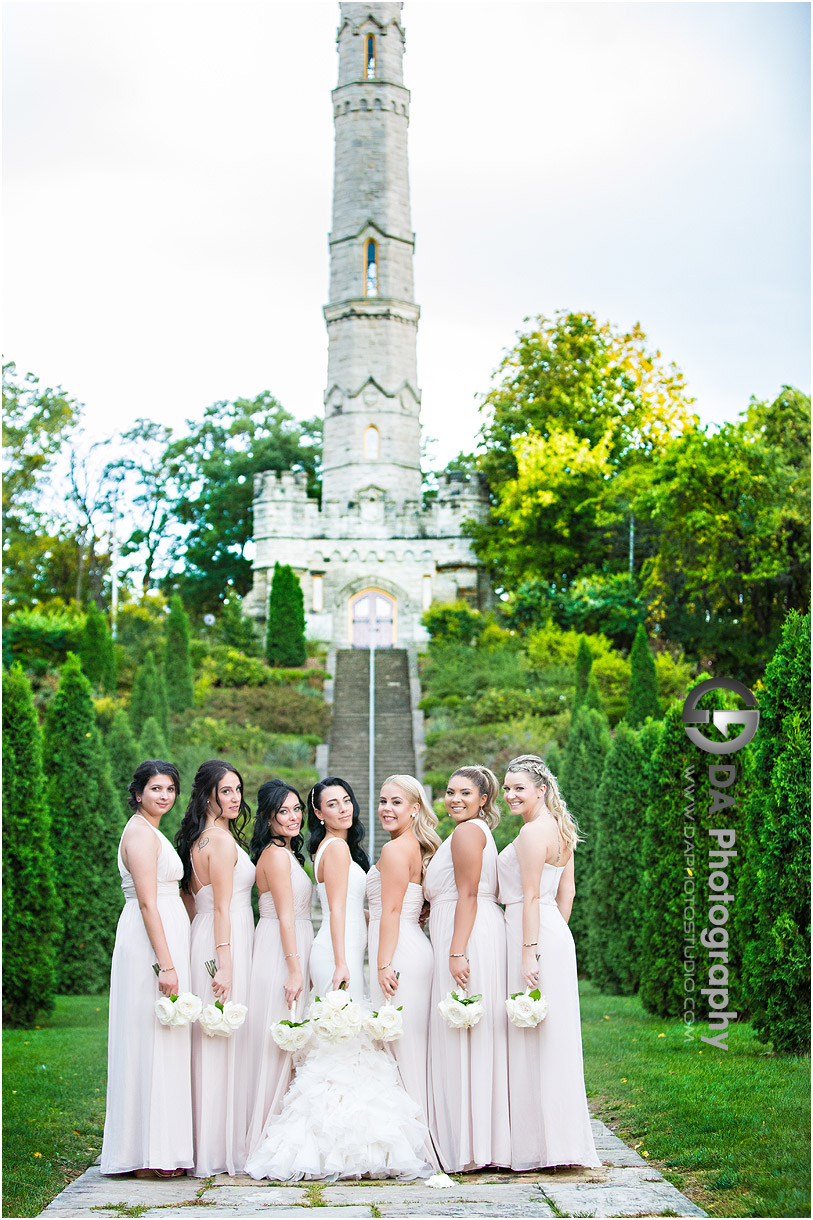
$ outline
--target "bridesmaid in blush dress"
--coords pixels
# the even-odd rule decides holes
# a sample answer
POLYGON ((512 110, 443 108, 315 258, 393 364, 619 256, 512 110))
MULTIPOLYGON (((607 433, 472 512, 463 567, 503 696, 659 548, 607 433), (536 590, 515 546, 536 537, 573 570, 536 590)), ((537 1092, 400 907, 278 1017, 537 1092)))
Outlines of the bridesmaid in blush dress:
POLYGON ((509 994, 538 987, 549 1003, 547 1017, 535 1028, 518 1028, 509 1022, 509 1096, 511 1119, 511 1168, 518 1171, 561 1165, 601 1166, 593 1139, 584 1085, 578 986, 574 941, 567 924, 575 892, 572 856, 579 839, 577 826, 561 798, 555 778, 540 757, 526 754, 508 764, 504 787, 505 798, 513 813, 521 814, 524 824, 516 839, 499 854, 500 897, 505 904, 509 994))
POLYGON ((421 1106, 425 1121, 428 1121, 427 1077, 429 1017, 433 968, 432 948, 419 923, 424 901, 422 883, 428 863, 442 843, 435 829, 439 821, 429 805, 422 785, 410 775, 394 775, 385 780, 381 788, 378 813, 381 826, 391 837, 383 847, 378 862, 367 874, 367 894, 370 918, 368 936, 371 1000, 374 1010, 389 1001, 403 1008, 403 1037, 387 1044, 394 1056, 407 1094, 421 1106))
MULTIPOLYGON (((242 828, 250 811, 243 798, 243 781, 234 767, 219 758, 202 764, 195 776, 191 798, 175 841, 184 866, 183 884, 188 908, 195 904, 191 933, 191 987, 207 1006, 215 1000, 248 1004, 254 928, 251 896, 256 870, 242 844, 242 828), (211 979, 205 962, 214 960, 217 972, 211 979)), ((249 1062, 245 1024, 227 1038, 207 1036, 196 1022, 192 1034, 192 1094, 195 1149, 194 1177, 209 1177, 222 1172, 236 1174, 245 1166, 248 1101, 256 1067, 249 1062)))
POLYGON ((497 902, 497 850, 490 829, 499 822, 497 778, 484 766, 461 767, 449 778, 444 804, 456 826, 428 864, 423 888, 430 905, 430 934, 435 955, 430 1020, 429 1100, 431 1133, 445 1171, 473 1170, 488 1165, 509 1166, 511 1156, 507 1080, 507 1019, 505 1007, 505 937, 503 913, 497 902), (452 991, 482 995, 484 1011, 479 1023, 469 1030, 451 1029, 439 1014, 438 1003, 452 991))
POLYGON ((183 868, 175 849, 159 829, 162 816, 171 809, 180 791, 179 773, 173 764, 153 759, 140 764, 129 787, 129 804, 134 812, 123 832, 117 855, 125 902, 118 924, 112 960, 109 1016, 107 1104, 101 1161, 102 1174, 135 1173, 139 1176, 171 1177, 183 1174, 193 1163, 189 1027, 173 1028, 159 1024, 154 1008, 157 998, 190 991, 189 921, 178 891, 183 868))
POLYGON ((269 1114, 278 1113, 292 1076, 292 1055, 281 1050, 274 1042, 269 1026, 288 1016, 295 1005, 294 1019, 302 1020, 309 1002, 309 960, 314 931, 310 919, 313 886, 303 866, 301 829, 304 811, 299 793, 280 779, 265 782, 259 789, 255 824, 250 853, 256 865, 260 918, 255 931, 250 993, 246 1025, 249 1059, 255 1074, 255 1084, 249 1097, 247 1142, 249 1153, 260 1138, 269 1114))

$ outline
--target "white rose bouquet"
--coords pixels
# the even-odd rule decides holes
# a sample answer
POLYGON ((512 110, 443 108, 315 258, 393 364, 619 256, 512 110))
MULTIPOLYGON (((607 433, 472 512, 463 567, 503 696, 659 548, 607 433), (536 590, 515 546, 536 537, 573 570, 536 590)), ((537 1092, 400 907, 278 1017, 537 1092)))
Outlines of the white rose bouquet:
POLYGON ((367 1031, 373 1038, 386 1043, 400 1039, 404 1034, 402 1014, 403 1006, 395 1007, 389 1003, 385 1003, 380 1010, 367 1014, 364 1024, 367 1031))
POLYGON ((155 1003, 155 1011, 157 1018, 162 1025, 174 1027, 184 1027, 199 1019, 203 1007, 201 999, 192 992, 186 992, 179 995, 161 996, 155 1003))
POLYGON ((538 988, 524 992, 512 993, 505 1003, 509 1019, 517 1028, 534 1028, 546 1017, 548 1010, 548 1002, 538 988))
POLYGON ((364 1011, 342 990, 328 992, 324 998, 316 996, 309 1008, 308 1015, 315 1036, 324 1041, 334 1043, 350 1040, 358 1035, 364 1027, 364 1011))
POLYGON ((301 1050, 310 1042, 312 1035, 311 1023, 307 1018, 300 1022, 294 1021, 295 1011, 295 1005, 291 1004, 289 1011, 289 1019, 283 1019, 271 1025, 270 1030, 274 1041, 279 1048, 286 1052, 295 1052, 301 1050))
POLYGON ((247 1014, 247 1006, 230 1000, 223 1004, 220 1000, 216 1000, 213 1004, 207 1005, 203 1010, 199 1018, 200 1025, 204 1032, 210 1037, 218 1036, 228 1038, 243 1025, 247 1014))
POLYGON ((445 1021, 451 1028, 462 1029, 470 1028, 477 1024, 483 1015, 484 1009, 482 1002, 482 994, 478 994, 468 997, 461 997, 453 990, 445 999, 439 1002, 438 1010, 445 1021))

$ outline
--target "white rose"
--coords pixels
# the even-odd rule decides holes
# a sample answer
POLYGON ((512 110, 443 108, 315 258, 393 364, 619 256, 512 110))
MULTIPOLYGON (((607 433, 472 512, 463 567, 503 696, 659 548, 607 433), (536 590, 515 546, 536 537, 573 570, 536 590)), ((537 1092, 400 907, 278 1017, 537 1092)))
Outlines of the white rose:
POLYGON ((453 1028, 463 1028, 467 1025, 466 1016, 466 1007, 461 1004, 450 997, 448 997, 438 1004, 438 1009, 441 1015, 449 1026, 453 1028))
POLYGON ((207 1036, 212 1037, 222 1033, 221 1019, 222 1015, 220 1010, 214 1004, 210 1004, 203 1009, 199 1018, 199 1023, 204 1032, 207 1036))
POLYGON ((342 1010, 350 1003, 350 998, 346 992, 337 990, 328 993, 322 1001, 326 1008, 333 1011, 342 1010))
POLYGON ((364 1014, 361 1008, 358 1004, 352 1003, 344 1012, 345 1023, 347 1028, 354 1032, 360 1031, 364 1021, 364 1014))
POLYGON ((224 1006, 222 1017, 222 1023, 228 1030, 232 1032, 241 1027, 245 1020, 247 1012, 247 1005, 232 1001, 227 1001, 224 1006))
POLYGON ((167 996, 162 995, 155 1001, 155 1011, 157 1018, 162 1025, 172 1025, 175 1013, 175 1006, 171 999, 167 996))
POLYGON ((378 1036, 384 1041, 393 1041, 403 1036, 403 1023, 401 1011, 391 1005, 386 1005, 379 1011, 378 1020, 381 1032, 378 1036))
POLYGON ((482 1002, 476 1001, 473 1003, 463 1006, 465 1026, 469 1028, 477 1024, 483 1015, 484 1009, 482 1002))
POLYGON ((178 996, 175 1005, 177 1014, 183 1018, 185 1023, 195 1022, 199 1017, 203 1007, 202 1002, 198 996, 190 992, 185 992, 178 996))

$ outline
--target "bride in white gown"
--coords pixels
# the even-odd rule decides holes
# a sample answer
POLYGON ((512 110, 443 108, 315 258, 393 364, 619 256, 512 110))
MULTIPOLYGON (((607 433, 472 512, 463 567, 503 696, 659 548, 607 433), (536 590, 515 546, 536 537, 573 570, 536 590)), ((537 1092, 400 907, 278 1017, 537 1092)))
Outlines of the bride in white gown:
MULTIPOLYGON (((281 1113, 270 1116, 255 1148, 250 1153, 246 1168, 251 1177, 281 1180, 396 1177, 405 1180, 428 1176, 433 1170, 427 1162, 428 1133, 419 1108, 402 1089, 395 1060, 365 1034, 341 1043, 311 1042, 283 1102, 281 1113)), ((364 833, 358 805, 349 785, 339 778, 320 780, 308 797, 309 844, 322 911, 322 922, 309 959, 314 997, 343 987, 354 1001, 365 1003, 363 965, 366 942, 366 923, 363 908, 368 860, 360 843, 364 833)))

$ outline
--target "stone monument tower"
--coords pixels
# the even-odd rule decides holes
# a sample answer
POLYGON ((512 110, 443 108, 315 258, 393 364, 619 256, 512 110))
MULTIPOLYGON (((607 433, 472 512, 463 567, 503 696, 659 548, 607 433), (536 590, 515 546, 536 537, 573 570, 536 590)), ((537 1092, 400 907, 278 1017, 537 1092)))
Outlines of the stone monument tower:
POLYGON ((377 647, 404 646, 427 638, 419 620, 432 601, 464 598, 479 606, 487 591, 461 524, 482 514, 486 506, 480 486, 460 476, 445 476, 433 501, 424 508, 420 453, 420 392, 417 381, 416 340, 420 310, 414 300, 413 271, 414 234, 411 228, 407 141, 410 95, 403 82, 404 32, 401 23, 402 3, 340 3, 338 83, 332 94, 335 134, 335 154, 332 227, 330 235, 330 301, 324 308, 328 337, 321 508, 306 496, 304 476, 296 472, 261 474, 254 479, 255 584, 244 605, 257 619, 265 616, 274 562, 289 563, 299 575, 305 598, 309 635, 342 647, 367 647, 374 624, 377 647))

